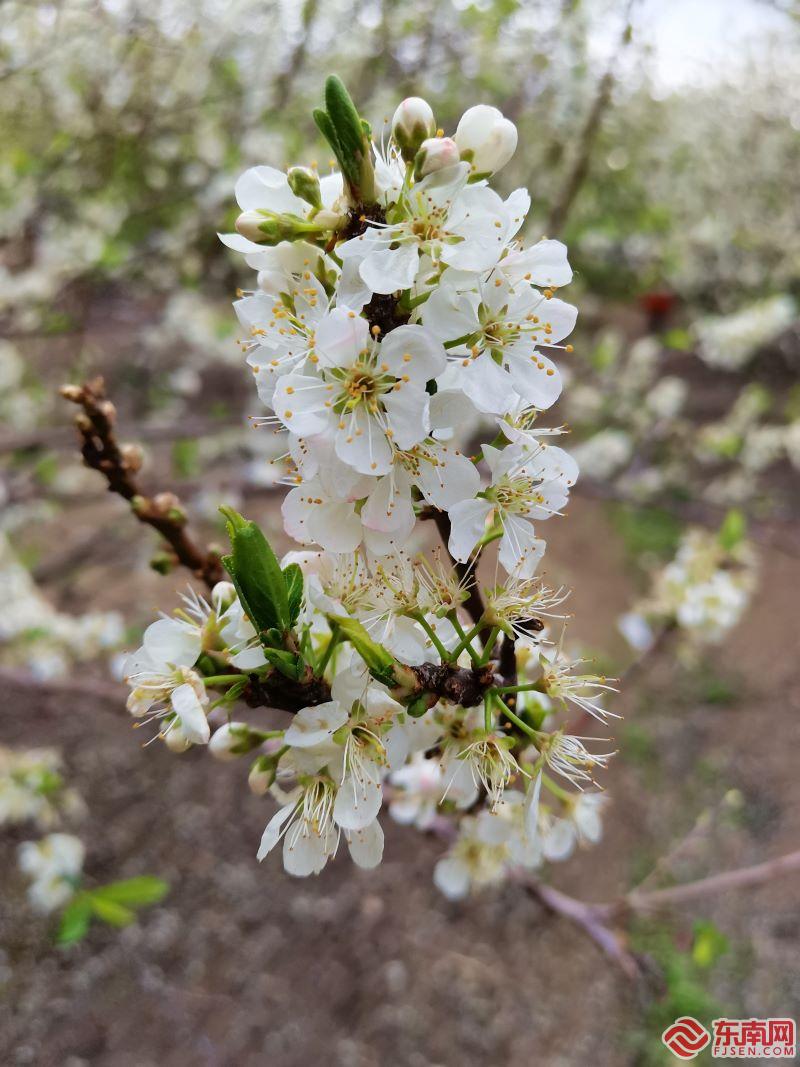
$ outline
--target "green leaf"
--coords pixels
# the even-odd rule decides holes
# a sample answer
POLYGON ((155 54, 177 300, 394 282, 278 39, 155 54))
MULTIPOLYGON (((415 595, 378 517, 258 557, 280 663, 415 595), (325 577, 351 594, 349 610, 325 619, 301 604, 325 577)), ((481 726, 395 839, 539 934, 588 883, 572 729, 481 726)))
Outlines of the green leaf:
POLYGON ((304 585, 303 573, 298 564, 292 563, 282 570, 287 590, 290 620, 290 625, 294 626, 296 622, 302 605, 304 585))
POLYGON ((115 901, 106 899, 102 896, 98 896, 96 891, 90 891, 87 896, 92 912, 103 922, 116 927, 124 927, 135 921, 135 913, 129 908, 115 901))
POLYGON ((284 675, 294 681, 299 679, 304 669, 305 665, 301 657, 287 651, 264 647, 263 650, 265 656, 270 663, 284 675))
POLYGON ((336 133, 335 129, 327 112, 321 109, 314 109, 313 116, 315 122, 318 128, 328 142, 336 157, 340 160, 341 150, 336 133))
POLYGON ((731 509, 726 514, 718 534, 719 543, 728 552, 733 551, 743 540, 746 534, 746 521, 741 511, 737 509, 731 509))
POLYGON ((362 624, 356 619, 349 617, 330 616, 330 621, 337 626, 345 637, 361 656, 373 676, 378 680, 391 687, 398 685, 394 672, 395 661, 393 656, 382 646, 372 639, 362 624))
POLYGON ((115 882, 92 890, 93 898, 108 901, 131 908, 135 908, 158 902, 163 899, 169 890, 168 883, 154 876, 142 876, 115 882))
POLYGON ((712 966, 718 959, 729 950, 729 939, 710 921, 701 920, 694 923, 694 939, 692 949, 692 959, 697 966, 705 968, 712 966))
POLYGON ((69 903, 62 913, 56 938, 58 944, 64 945, 76 943, 82 939, 86 934, 90 923, 92 911, 90 902, 85 893, 80 893, 69 903))
POLYGON ((286 582, 275 554, 257 524, 244 518, 232 509, 222 506, 221 511, 228 521, 228 530, 233 553, 223 558, 223 563, 230 574, 244 609, 259 632, 274 628, 282 632, 292 628, 286 582))
POLYGON ((325 100, 327 113, 334 128, 341 153, 341 163, 346 176, 353 185, 360 186, 361 170, 361 163, 364 157, 365 139, 360 117, 348 92, 342 81, 334 74, 327 78, 325 85, 325 100))

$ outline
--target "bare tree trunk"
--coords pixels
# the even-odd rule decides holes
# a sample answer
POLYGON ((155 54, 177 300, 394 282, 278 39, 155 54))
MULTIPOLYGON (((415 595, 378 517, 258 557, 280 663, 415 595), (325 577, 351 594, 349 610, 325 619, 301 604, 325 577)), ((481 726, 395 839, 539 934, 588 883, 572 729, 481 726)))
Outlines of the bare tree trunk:
POLYGON ((552 206, 548 219, 548 235, 555 235, 561 232, 576 198, 588 175, 594 145, 605 114, 610 104, 615 78, 615 67, 632 39, 632 24, 631 17, 635 0, 628 0, 623 29, 619 42, 598 85, 597 92, 579 137, 577 152, 558 198, 552 206))

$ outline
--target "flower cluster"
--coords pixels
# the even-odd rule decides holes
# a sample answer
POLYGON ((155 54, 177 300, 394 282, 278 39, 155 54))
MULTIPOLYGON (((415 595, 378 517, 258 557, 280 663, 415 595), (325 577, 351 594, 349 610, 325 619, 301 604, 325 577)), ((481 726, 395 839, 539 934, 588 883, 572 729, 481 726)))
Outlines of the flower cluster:
POLYGON ((746 306, 731 315, 706 317, 695 324, 695 332, 699 341, 699 354, 708 365, 722 370, 741 371, 761 348, 773 341, 797 320, 797 307, 793 298, 785 294, 779 294, 746 306))
POLYGON ((47 835, 39 841, 26 841, 19 846, 18 855, 19 868, 30 880, 28 896, 34 910, 44 913, 52 912, 64 906, 74 895, 81 876, 86 851, 81 840, 74 835, 57 832, 47 835))
POLYGON ((18 559, 5 535, 0 530, 0 581, 7 609, 0 620, 0 661, 4 660, 7 652, 12 662, 24 661, 36 676, 46 678, 62 675, 68 672, 70 662, 89 660, 120 646, 123 635, 122 617, 116 612, 92 612, 80 615, 71 615, 56 611, 39 590, 30 572, 18 559))
POLYGON ((78 941, 85 935, 93 918, 116 928, 134 921, 136 909, 161 899, 169 887, 162 880, 146 875, 86 888, 83 872, 86 850, 83 840, 63 827, 83 816, 86 807, 79 795, 64 781, 61 755, 54 749, 15 750, 0 746, 0 827, 33 823, 40 829, 50 831, 37 840, 24 840, 17 846, 17 867, 28 883, 27 896, 32 910, 43 915, 60 912, 56 936, 60 945, 78 941))
POLYGON ((57 824, 64 815, 78 815, 83 809, 82 801, 75 791, 66 786, 63 778, 61 757, 55 749, 14 750, 0 745, 0 825, 13 825, 32 820, 41 828, 49 828, 57 824))
POLYGON ((621 622, 621 628, 635 646, 647 647, 652 641, 651 626, 676 626, 689 635, 693 646, 719 643, 742 618, 755 587, 755 556, 752 548, 738 529, 731 535, 733 528, 739 526, 738 513, 732 511, 718 535, 701 528, 691 528, 683 535, 674 559, 654 575, 650 592, 621 622))
POLYGON ((190 590, 180 610, 151 624, 126 666, 130 712, 175 751, 205 744, 217 758, 251 757, 250 788, 279 800, 257 852, 261 860, 281 843, 285 869, 296 876, 320 872, 344 838, 354 863, 369 868, 381 861, 384 839, 379 817, 385 800, 396 818, 428 829, 443 821, 460 824, 457 843, 436 876, 444 889, 455 863, 462 885, 495 879, 463 873, 467 859, 491 845, 487 866, 505 872, 568 855, 576 843, 600 838, 598 794, 583 792, 606 761, 570 731, 569 715, 605 722, 606 679, 580 672, 543 638, 544 618, 558 619, 565 592, 548 588, 535 572, 545 550, 540 524, 563 511, 579 468, 536 421, 559 397, 563 381, 554 356, 575 324, 577 310, 554 294, 572 278, 563 244, 544 239, 525 248, 518 236, 531 202, 522 188, 502 200, 487 181, 515 152, 517 129, 493 107, 471 107, 447 138, 423 99, 405 99, 377 145, 338 78, 330 78, 316 120, 341 169, 321 178, 313 168, 255 167, 237 181, 238 231, 221 238, 257 272, 252 290, 241 293, 235 307, 259 397, 271 412, 257 420, 285 435, 290 487, 282 506, 285 531, 303 547, 278 560, 257 525, 225 507, 232 550, 223 561, 233 581, 217 583, 207 599, 190 590), (289 724, 267 729, 233 713, 237 701, 291 713, 289 724), (494 580, 483 585, 476 576, 477 559, 496 541, 494 580), (447 553, 423 551, 425 530, 437 527, 447 553), (487 438, 474 451, 468 435, 488 426, 487 438))

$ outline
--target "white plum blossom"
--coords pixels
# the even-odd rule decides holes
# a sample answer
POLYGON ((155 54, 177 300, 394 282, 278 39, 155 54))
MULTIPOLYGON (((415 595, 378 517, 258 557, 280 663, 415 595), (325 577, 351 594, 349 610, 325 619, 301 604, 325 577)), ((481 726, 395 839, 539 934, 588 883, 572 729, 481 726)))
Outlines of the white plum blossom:
POLYGON ((81 840, 73 835, 64 833, 50 833, 37 842, 27 841, 20 844, 18 851, 18 867, 31 881, 28 891, 29 900, 36 912, 49 913, 63 906, 74 896, 81 873, 86 851, 81 840))
POLYGON ((451 525, 449 548, 455 560, 466 561, 485 533, 490 520, 498 522, 502 530, 498 560, 506 570, 524 579, 532 576, 544 551, 544 542, 535 536, 534 522, 543 521, 561 512, 567 502, 569 490, 577 475, 577 467, 566 452, 557 447, 543 446, 530 450, 520 445, 513 445, 501 450, 487 444, 484 448, 484 457, 493 477, 490 486, 473 500, 463 501, 450 509, 451 525))
POLYGON ((167 737, 172 730, 179 729, 187 744, 205 744, 209 741, 210 731, 206 711, 208 697, 201 678, 192 668, 201 653, 201 638, 194 627, 177 619, 165 618, 152 623, 145 632, 142 647, 129 657, 125 665, 126 679, 132 687, 127 704, 132 715, 141 718, 149 713, 152 719, 168 719, 161 735, 167 737))
MULTIPOLYGON (((502 198, 487 182, 517 148, 517 128, 495 108, 480 105, 465 112, 452 136, 436 128, 432 108, 418 97, 403 100, 378 145, 334 77, 315 119, 342 169, 324 179, 308 168, 251 167, 237 183, 238 232, 222 238, 257 274, 236 302, 241 347, 266 413, 252 421, 282 436, 269 457, 285 454, 287 492, 281 506, 284 531, 303 551, 291 550, 279 561, 256 525, 224 506, 232 548, 223 561, 233 581, 216 584, 208 600, 190 593, 177 613, 152 624, 127 664, 130 711, 163 721, 160 737, 176 752, 202 742, 221 760, 248 759, 251 793, 278 801, 257 849, 260 861, 281 845, 284 870, 300 878, 322 872, 344 838, 354 863, 370 869, 383 859, 383 804, 397 822, 449 836, 452 846, 434 868, 434 883, 454 901, 600 839, 601 797, 585 791, 608 758, 571 733, 565 714, 572 706, 603 721, 612 714, 600 701, 613 687, 597 675, 584 673, 546 642, 543 619, 559 619, 566 591, 549 588, 534 575, 545 550, 541 524, 564 511, 579 468, 567 451, 549 442, 565 428, 539 425, 540 415, 555 405, 567 380, 557 361, 576 322, 577 310, 555 293, 573 278, 564 244, 547 238, 526 246, 519 236, 532 202, 525 188, 502 198), (251 723, 245 707, 273 706, 278 717, 267 729, 251 723), (478 574, 482 554, 496 562, 493 583, 478 574)), ((666 389, 650 411, 667 409, 674 399, 666 389)))
POLYGON ((344 260, 355 259, 362 280, 373 293, 388 294, 415 286, 421 255, 429 257, 434 266, 473 273, 486 272, 498 262, 507 242, 518 232, 524 213, 519 211, 518 198, 509 197, 505 202, 486 185, 468 185, 469 164, 457 163, 451 166, 434 171, 407 192, 396 208, 397 220, 368 227, 365 232, 339 246, 338 253, 344 260))
POLYGON ((410 449, 425 439, 430 430, 429 401, 424 385, 444 369, 446 358, 441 344, 420 325, 404 325, 388 334, 381 343, 371 336, 367 320, 350 310, 336 306, 317 328, 315 346, 317 374, 292 372, 279 379, 274 398, 275 412, 286 428, 301 437, 321 437, 331 441, 337 457, 363 475, 387 474, 392 464, 392 448, 410 449))

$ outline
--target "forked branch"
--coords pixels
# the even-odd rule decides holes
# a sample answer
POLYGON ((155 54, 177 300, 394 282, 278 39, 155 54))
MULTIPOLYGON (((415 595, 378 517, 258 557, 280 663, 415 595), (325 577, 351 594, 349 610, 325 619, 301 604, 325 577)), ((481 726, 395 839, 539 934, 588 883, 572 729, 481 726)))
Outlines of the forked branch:
POLYGON ((225 577, 219 553, 213 548, 200 546, 186 530, 187 518, 180 501, 173 493, 161 492, 152 497, 145 495, 136 478, 142 462, 139 446, 118 444, 115 433, 116 411, 114 404, 107 398, 103 379, 98 377, 81 385, 64 385, 60 394, 81 408, 74 421, 81 439, 81 452, 86 465, 102 474, 110 491, 129 501, 133 512, 139 521, 154 528, 169 546, 172 560, 187 568, 210 588, 225 577))

